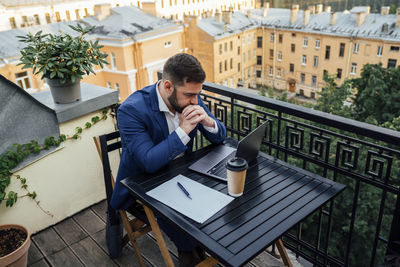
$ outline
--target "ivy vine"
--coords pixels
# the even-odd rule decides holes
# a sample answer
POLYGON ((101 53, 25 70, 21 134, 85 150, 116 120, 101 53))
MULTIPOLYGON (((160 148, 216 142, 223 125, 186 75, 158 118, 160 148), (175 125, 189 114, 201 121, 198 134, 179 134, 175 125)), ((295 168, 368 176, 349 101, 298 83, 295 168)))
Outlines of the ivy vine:
POLYGON ((37 141, 33 140, 31 142, 24 144, 15 143, 9 150, 0 156, 0 205, 4 200, 6 207, 11 207, 16 203, 18 199, 28 197, 35 201, 37 205, 43 212, 52 217, 54 216, 48 211, 42 208, 38 199, 37 201, 37 195, 35 191, 30 191, 28 188, 27 179, 18 175, 16 175, 11 171, 28 156, 32 154, 38 154, 43 150, 47 150, 53 147, 57 147, 63 142, 70 140, 75 140, 80 139, 83 131, 90 128, 97 123, 103 120, 106 120, 109 114, 110 109, 109 108, 102 110, 101 115, 92 117, 90 122, 86 122, 84 126, 75 128, 75 133, 71 136, 63 134, 56 138, 56 137, 51 136, 44 139, 43 144, 39 144, 37 141), (11 191, 6 192, 7 187, 10 185, 12 177, 20 181, 21 188, 27 193, 19 196, 17 192, 11 191))

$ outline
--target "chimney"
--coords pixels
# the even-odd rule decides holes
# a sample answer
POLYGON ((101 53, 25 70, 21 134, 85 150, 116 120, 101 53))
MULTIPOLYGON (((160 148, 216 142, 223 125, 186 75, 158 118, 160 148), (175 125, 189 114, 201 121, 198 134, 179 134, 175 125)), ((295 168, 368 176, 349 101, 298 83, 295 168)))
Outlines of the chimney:
POLYGON ((389 14, 390 8, 389 6, 384 6, 382 7, 381 8, 381 15, 384 16, 389 14))
POLYGON ((304 10, 303 19, 303 25, 306 26, 309 24, 310 16, 310 10, 304 10))
POLYGON ((231 24, 232 14, 230 11, 223 11, 222 16, 223 23, 224 22, 227 24, 231 24))
POLYGON ((292 9, 296 9, 294 10, 299 11, 299 5, 297 4, 293 4, 292 7, 292 9))
POLYGON ((268 9, 270 7, 270 3, 268 2, 264 2, 264 3, 263 7, 268 9))
POLYGON ((400 8, 397 8, 396 13, 397 18, 396 23, 396 27, 400 26, 400 8))
POLYGON ((267 17, 268 12, 269 8, 264 7, 263 10, 262 16, 265 17, 267 17))
POLYGON ((247 10, 247 18, 251 18, 251 11, 249 10, 247 10))
POLYGON ((336 24, 337 20, 337 14, 336 12, 332 12, 331 14, 330 21, 330 25, 332 26, 336 24))
POLYGON ((357 12, 356 23, 356 27, 357 27, 361 26, 364 22, 365 21, 366 13, 364 12, 359 12, 358 14, 357 12))
POLYGON ((105 3, 103 4, 96 4, 94 7, 94 12, 97 19, 98 20, 100 21, 107 17, 111 14, 111 4, 107 4, 105 3))
POLYGON ((309 6, 308 8, 313 16, 314 14, 315 16, 315 10, 316 12, 315 5, 311 5, 313 6, 309 6))
POLYGON ((326 6, 325 8, 325 12, 326 12, 330 13, 331 11, 331 6, 326 6))
POLYGON ((214 16, 215 17, 215 21, 217 22, 221 22, 222 21, 221 17, 221 13, 220 13, 219 9, 216 9, 214 16))
POLYGON ((297 20, 297 16, 298 10, 294 8, 293 7, 290 11, 290 24, 294 24, 297 20))
POLYGON ((318 4, 316 8, 316 14, 318 14, 322 13, 323 9, 323 4, 318 4))

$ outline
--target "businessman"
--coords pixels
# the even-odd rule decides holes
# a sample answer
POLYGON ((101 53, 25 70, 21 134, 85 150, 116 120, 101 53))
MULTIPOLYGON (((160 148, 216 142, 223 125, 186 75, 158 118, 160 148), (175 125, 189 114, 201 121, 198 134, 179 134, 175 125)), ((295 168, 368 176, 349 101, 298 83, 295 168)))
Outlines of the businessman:
MULTIPOLYGON (((192 151, 193 139, 198 130, 212 143, 222 143, 226 136, 226 127, 214 117, 202 101, 199 95, 202 89, 202 85, 205 80, 205 73, 199 61, 189 54, 181 53, 175 55, 168 59, 163 68, 162 79, 155 84, 146 87, 130 95, 120 106, 117 113, 118 125, 121 137, 122 153, 117 179, 111 202, 112 207, 116 209, 126 209, 134 202, 127 190, 118 182, 123 178, 135 176, 145 172, 152 174, 183 153, 192 151)), ((178 248, 180 266, 195 266, 205 254, 194 243, 174 228, 158 218, 160 225, 178 248)))

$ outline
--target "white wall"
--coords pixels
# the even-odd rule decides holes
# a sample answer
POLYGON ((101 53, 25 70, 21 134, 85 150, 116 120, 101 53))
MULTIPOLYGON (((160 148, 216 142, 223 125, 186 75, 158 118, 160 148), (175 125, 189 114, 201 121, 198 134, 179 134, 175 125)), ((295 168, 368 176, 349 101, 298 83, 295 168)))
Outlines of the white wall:
MULTIPOLYGON (((105 199, 105 192, 102 169, 101 163, 92 137, 115 131, 115 124, 111 116, 105 121, 101 121, 94 125, 89 129, 83 131, 81 139, 63 142, 65 146, 34 163, 24 168, 16 173, 26 178, 29 190, 36 191, 38 200, 43 208, 51 212, 55 217, 50 217, 40 210, 36 203, 29 198, 23 198, 18 200, 14 206, 6 209, 4 201, 0 206, 0 224, 9 223, 16 223, 25 225, 32 233, 42 230, 68 217, 93 204, 105 199)), ((86 122, 90 120, 93 116, 99 115, 101 117, 100 113, 91 113, 60 125, 60 132, 66 134, 72 135, 75 131, 75 127, 79 126, 83 127, 86 122)), ((16 191, 20 196, 26 193, 20 189, 20 183, 13 178, 11 184, 6 191, 12 190, 16 191)), ((119 159, 118 151, 112 155, 113 172, 116 173, 118 167, 119 159)))

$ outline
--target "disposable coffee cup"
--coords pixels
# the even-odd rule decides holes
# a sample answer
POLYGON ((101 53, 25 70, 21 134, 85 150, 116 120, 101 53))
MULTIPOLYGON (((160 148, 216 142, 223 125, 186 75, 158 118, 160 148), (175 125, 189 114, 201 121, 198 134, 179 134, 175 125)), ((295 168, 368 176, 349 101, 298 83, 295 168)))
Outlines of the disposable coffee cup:
POLYGON ((246 173, 248 166, 247 161, 243 158, 238 157, 234 157, 229 160, 226 164, 227 172, 227 176, 228 194, 234 197, 237 197, 242 195, 243 194, 246 175, 246 173))

